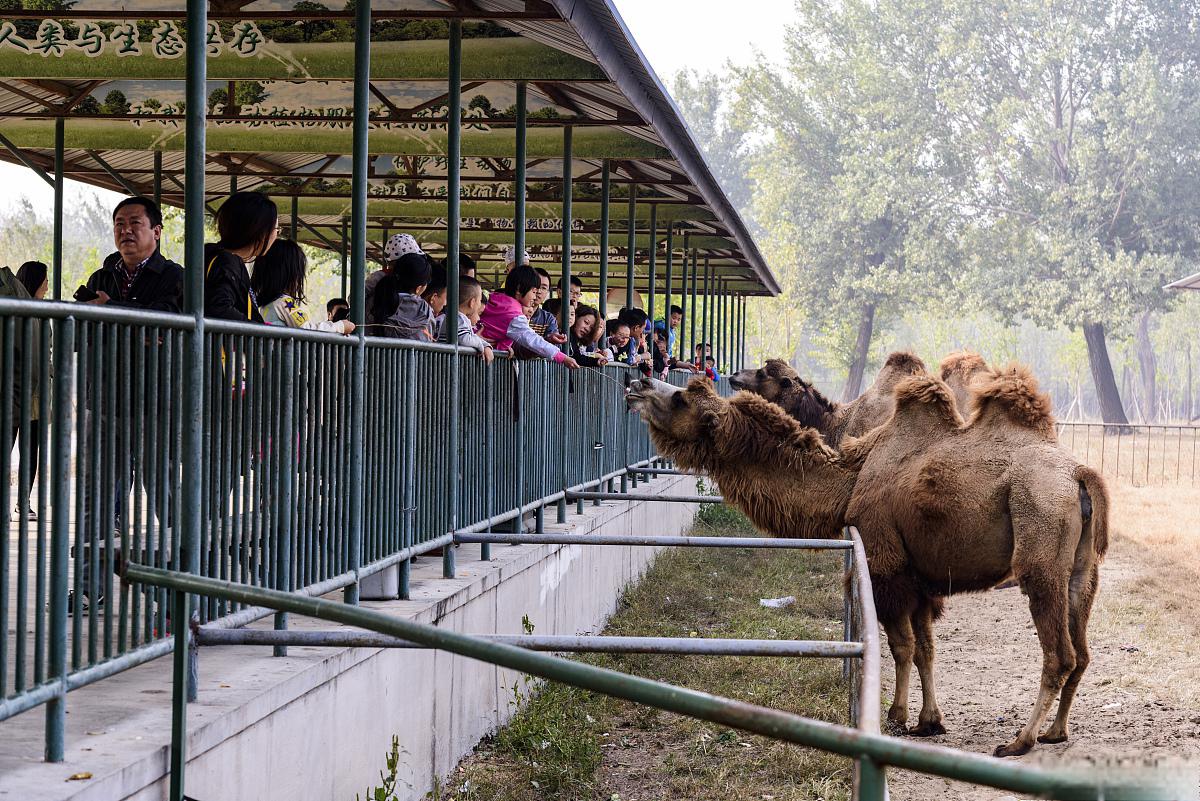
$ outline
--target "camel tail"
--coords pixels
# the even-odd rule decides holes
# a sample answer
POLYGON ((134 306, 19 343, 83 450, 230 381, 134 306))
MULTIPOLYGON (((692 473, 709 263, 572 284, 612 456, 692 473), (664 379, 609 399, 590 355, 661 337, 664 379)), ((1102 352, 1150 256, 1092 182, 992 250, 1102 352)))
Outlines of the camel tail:
POLYGON ((1089 467, 1080 465, 1075 468, 1074 476, 1080 484, 1080 499, 1085 524, 1090 519, 1093 547, 1098 557, 1103 557, 1106 553, 1108 546, 1109 497, 1106 485, 1101 475, 1089 467))

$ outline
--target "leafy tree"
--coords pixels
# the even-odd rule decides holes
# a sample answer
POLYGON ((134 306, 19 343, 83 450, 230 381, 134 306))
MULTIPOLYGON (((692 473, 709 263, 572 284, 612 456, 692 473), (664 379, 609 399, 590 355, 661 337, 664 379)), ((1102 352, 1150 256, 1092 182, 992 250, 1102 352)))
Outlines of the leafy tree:
POLYGON ((749 211, 754 182, 750 172, 749 128, 735 117, 729 105, 729 76, 715 73, 702 73, 692 70, 683 70, 675 76, 671 92, 672 96, 704 154, 709 167, 736 208, 745 215, 749 211))
POLYGON ((990 3, 944 0, 918 6, 892 34, 893 47, 913 47, 926 64, 939 101, 931 109, 956 132, 971 223, 963 238, 972 257, 961 279, 977 287, 991 307, 1010 317, 1025 316, 1044 326, 1064 325, 1084 332, 1090 369, 1106 422, 1127 421, 1108 353, 1107 334, 1127 332, 1139 312, 1163 308, 1168 301, 1160 287, 1200 251, 1200 227, 1194 199, 1200 195, 1200 44, 1200 8, 1167 0, 1085 0, 1073 3, 1012 0, 990 3))
MULTIPOLYGON (((923 64, 909 53, 884 46, 890 33, 887 15, 906 13, 899 3, 889 9, 861 0, 832 5, 816 0, 798 2, 798 21, 787 33, 789 64, 781 72, 763 66, 742 71, 738 115, 754 132, 755 213, 765 232, 766 248, 792 297, 823 328, 824 340, 840 354, 849 373, 843 394, 848 400, 859 395, 877 325, 940 294, 956 260, 952 221, 940 207, 949 163, 942 156, 945 134, 931 124, 930 95, 923 64)), ((721 92, 719 82, 707 91, 721 92)))

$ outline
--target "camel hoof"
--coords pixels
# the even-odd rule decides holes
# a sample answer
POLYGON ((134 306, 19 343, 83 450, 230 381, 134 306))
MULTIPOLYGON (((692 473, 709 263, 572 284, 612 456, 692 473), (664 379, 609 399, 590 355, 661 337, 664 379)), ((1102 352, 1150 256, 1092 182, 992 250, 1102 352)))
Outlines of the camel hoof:
POLYGON ((927 737, 945 734, 946 730, 940 722, 933 722, 919 725, 908 732, 909 735, 915 737, 927 737))
POLYGON ((1006 757, 1021 756, 1029 752, 1032 748, 1032 744, 1023 745, 1017 742, 1014 742, 1009 744, 997 747, 994 752, 994 757, 1006 757))
POLYGON ((1069 739, 1067 734, 1052 734, 1048 732, 1037 738, 1037 742, 1045 744, 1055 744, 1065 742, 1069 739))

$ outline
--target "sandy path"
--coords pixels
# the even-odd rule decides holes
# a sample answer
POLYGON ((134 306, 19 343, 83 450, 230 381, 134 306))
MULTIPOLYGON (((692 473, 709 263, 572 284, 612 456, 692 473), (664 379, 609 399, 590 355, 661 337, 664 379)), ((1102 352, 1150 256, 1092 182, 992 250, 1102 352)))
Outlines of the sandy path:
MULTIPOLYGON (((1021 762, 1052 765, 1081 760, 1155 757, 1200 763, 1200 621, 1194 611, 1200 608, 1200 527, 1197 523, 1200 490, 1142 490, 1114 487, 1114 541, 1102 570, 1101 588, 1090 628, 1092 660, 1071 713, 1072 740, 1060 745, 1039 745, 1021 762)), ((928 741, 988 754, 996 745, 1008 741, 1025 720, 1034 698, 1042 657, 1024 595, 1014 588, 952 599, 938 628, 936 668, 939 699, 948 733, 928 741)), ((1011 799, 1014 795, 894 770, 889 782, 893 799, 1011 799)), ((883 665, 884 696, 890 698, 895 669, 885 646, 883 665)), ((910 720, 915 720, 920 701, 919 684, 914 671, 910 700, 910 720)), ((1199 784, 1200 767, 1191 768, 1199 784)))

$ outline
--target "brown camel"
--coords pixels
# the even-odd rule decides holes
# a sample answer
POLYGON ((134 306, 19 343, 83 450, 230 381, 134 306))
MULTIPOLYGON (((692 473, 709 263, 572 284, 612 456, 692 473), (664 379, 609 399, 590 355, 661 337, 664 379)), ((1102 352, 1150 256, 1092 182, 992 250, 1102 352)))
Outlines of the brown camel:
POLYGON ((925 374, 926 368, 922 360, 911 352, 899 351, 889 355, 872 385, 854 401, 844 404, 828 400, 810 383, 806 381, 784 360, 770 358, 762 368, 747 368, 729 377, 734 389, 751 391, 778 405, 804 426, 817 429, 828 445, 838 448, 844 438, 861 436, 887 420, 892 413, 894 391, 897 384, 908 376, 925 374))
POLYGON ((964 349, 950 354, 943 358, 939 365, 941 379, 946 383, 954 395, 957 407, 964 416, 971 408, 971 388, 972 382, 987 373, 987 364, 978 353, 964 349))
POLYGON ((909 677, 914 660, 922 681, 922 706, 913 735, 926 736, 944 732, 934 690, 932 625, 949 594, 987 590, 1011 573, 1025 592, 1044 653, 1040 691, 1029 721, 1011 742, 996 749, 997 756, 1022 755, 1035 743, 1065 741, 1070 705, 1089 659, 1086 627, 1107 542, 1108 495, 1101 477, 1055 445, 1049 402, 1025 367, 992 370, 976 385, 973 421, 964 426, 948 387, 934 376, 913 376, 897 386, 895 410, 887 422, 860 439, 847 442, 841 454, 830 449, 815 430, 804 428, 777 406, 747 391, 722 400, 707 381, 693 380, 685 390, 642 379, 630 387, 629 403, 647 422, 657 449, 683 468, 704 472, 715 479, 728 502, 742 510, 761 530, 778 537, 834 536, 844 524, 858 527, 866 549, 877 610, 897 666, 896 695, 887 717, 900 728, 906 724, 909 677), (1048 731, 1037 737, 1055 697, 1061 693, 1057 714, 1048 731))

